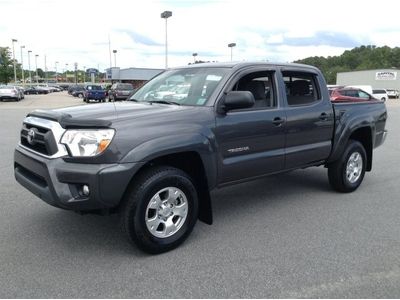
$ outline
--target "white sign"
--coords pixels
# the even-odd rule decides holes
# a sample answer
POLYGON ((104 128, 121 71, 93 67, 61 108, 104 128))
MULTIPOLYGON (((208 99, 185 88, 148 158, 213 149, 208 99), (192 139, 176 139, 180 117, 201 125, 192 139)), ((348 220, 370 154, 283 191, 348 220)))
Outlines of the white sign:
POLYGON ((396 80, 397 76, 397 72, 389 71, 382 71, 380 72, 376 72, 376 76, 375 79, 378 80, 396 80))

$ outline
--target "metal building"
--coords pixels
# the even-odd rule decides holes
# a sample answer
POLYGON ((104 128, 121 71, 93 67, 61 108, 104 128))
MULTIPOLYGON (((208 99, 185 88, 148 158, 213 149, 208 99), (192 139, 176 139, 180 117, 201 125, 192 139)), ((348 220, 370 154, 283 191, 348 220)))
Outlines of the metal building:
POLYGON ((377 88, 392 89, 400 90, 400 70, 396 69, 377 69, 375 70, 355 71, 349 72, 345 72, 337 73, 337 78, 336 85, 368 85, 375 89, 377 88))
POLYGON ((160 69, 138 68, 131 68, 121 69, 118 67, 115 67, 106 69, 106 79, 115 82, 119 82, 132 83, 135 88, 137 88, 141 86, 155 76, 164 71, 164 69, 160 69))

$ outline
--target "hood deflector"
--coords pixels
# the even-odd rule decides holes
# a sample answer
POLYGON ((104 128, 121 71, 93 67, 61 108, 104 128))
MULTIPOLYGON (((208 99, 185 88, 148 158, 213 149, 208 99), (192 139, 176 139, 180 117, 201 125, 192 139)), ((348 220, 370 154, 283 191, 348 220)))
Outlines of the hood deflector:
POLYGON ((78 128, 109 128, 112 124, 112 122, 108 120, 97 119, 79 118, 73 118, 70 114, 58 112, 47 110, 36 110, 26 115, 28 116, 41 118, 56 121, 65 129, 78 128))

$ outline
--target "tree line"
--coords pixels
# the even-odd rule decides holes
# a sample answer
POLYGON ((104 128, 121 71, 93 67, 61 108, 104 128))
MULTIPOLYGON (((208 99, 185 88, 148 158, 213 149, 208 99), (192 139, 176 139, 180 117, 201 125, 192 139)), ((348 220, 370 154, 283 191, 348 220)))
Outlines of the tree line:
MULTIPOLYGON (((301 63, 311 65, 320 69, 324 75, 328 84, 336 84, 336 76, 338 72, 342 72, 364 70, 374 69, 395 68, 400 68, 400 47, 391 48, 387 46, 379 47, 372 45, 363 46, 357 47, 351 50, 347 50, 339 56, 330 56, 326 57, 318 56, 310 57, 294 61, 296 63, 301 63)), ((0 47, 0 83, 7 83, 13 80, 14 73, 12 55, 9 47, 0 47)), ((17 63, 16 65, 17 71, 17 77, 21 78, 21 64, 17 63)), ((38 69, 38 74, 42 79, 44 76, 44 72, 42 69, 38 69)), ((28 78, 28 71, 24 70, 25 78, 28 78)), ((202 63, 205 61, 197 61, 193 63, 202 63)))
POLYGON ((301 63, 314 66, 320 69, 324 75, 328 84, 336 84, 336 73, 343 72, 376 69, 383 69, 400 68, 400 47, 391 48, 387 46, 379 47, 372 45, 363 46, 357 47, 351 50, 347 50, 339 56, 330 56, 326 57, 318 56, 310 57, 295 61, 295 63, 301 63))

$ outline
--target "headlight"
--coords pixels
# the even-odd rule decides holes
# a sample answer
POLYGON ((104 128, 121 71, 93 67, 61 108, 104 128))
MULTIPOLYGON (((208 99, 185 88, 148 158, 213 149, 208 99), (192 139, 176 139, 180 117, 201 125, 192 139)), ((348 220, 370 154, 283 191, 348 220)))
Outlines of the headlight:
POLYGON ((72 156, 76 157, 89 156, 94 156, 99 154, 103 152, 109 145, 115 133, 115 129, 100 129, 98 130, 67 130, 63 135, 61 139, 61 143, 67 146, 72 156))

